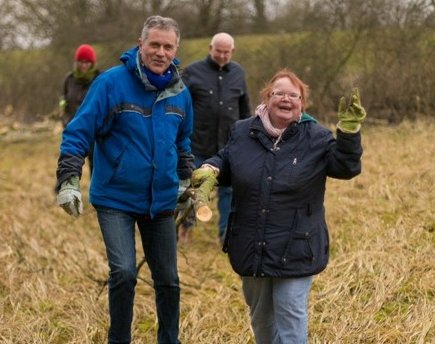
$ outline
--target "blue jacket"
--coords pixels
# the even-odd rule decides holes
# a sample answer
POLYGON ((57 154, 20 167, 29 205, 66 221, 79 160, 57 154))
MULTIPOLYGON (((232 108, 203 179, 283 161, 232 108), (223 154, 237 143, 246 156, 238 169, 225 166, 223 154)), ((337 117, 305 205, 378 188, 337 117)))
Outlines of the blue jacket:
POLYGON ((57 174, 57 189, 63 181, 74 175, 80 176, 85 157, 94 143, 94 167, 90 188, 90 202, 94 205, 112 208, 124 211, 154 216, 160 213, 174 210, 176 204, 179 175, 186 179, 190 174, 176 169, 181 166, 190 168, 185 160, 191 160, 190 137, 193 125, 193 112, 190 94, 179 76, 175 65, 171 65, 173 76, 166 90, 159 91, 149 82, 141 66, 137 47, 124 53, 121 57, 122 64, 106 71, 94 81, 83 103, 74 118, 64 130, 60 151, 57 174))
POLYGON ((330 132, 304 114, 302 123, 293 123, 287 128, 282 137, 282 141, 275 146, 273 141, 266 132, 259 117, 239 121, 233 126, 228 144, 215 156, 205 162, 221 168, 218 180, 220 185, 233 185, 233 201, 224 249, 228 252, 233 269, 242 276, 273 277, 294 277, 311 275, 321 272, 326 266, 328 261, 329 247, 328 231, 325 219, 324 202, 325 186, 327 177, 350 179, 360 173, 362 148, 359 134, 346 134, 338 131, 336 140, 330 132))

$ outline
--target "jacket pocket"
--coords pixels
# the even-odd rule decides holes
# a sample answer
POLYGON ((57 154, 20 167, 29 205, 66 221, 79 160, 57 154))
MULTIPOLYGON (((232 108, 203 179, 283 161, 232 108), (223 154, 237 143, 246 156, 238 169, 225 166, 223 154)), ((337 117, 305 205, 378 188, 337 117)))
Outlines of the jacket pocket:
POLYGON ((119 189, 140 191, 145 189, 151 184, 152 170, 151 162, 138 154, 128 146, 125 146, 123 151, 115 160, 111 177, 107 183, 119 189))
POLYGON ((295 262, 304 262, 315 261, 317 256, 320 254, 322 245, 319 236, 319 228, 311 228, 310 229, 300 230, 294 232, 290 234, 290 238, 283 256, 281 258, 281 264, 286 265, 295 262))

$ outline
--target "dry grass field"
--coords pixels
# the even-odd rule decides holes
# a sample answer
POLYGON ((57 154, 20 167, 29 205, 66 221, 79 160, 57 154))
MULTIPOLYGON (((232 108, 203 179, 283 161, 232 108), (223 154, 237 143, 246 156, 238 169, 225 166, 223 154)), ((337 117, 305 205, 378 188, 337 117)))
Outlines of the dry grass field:
MULTIPOLYGON (((363 174, 351 181, 329 181, 327 191, 327 216, 331 237, 331 259, 328 268, 315 278, 310 300, 310 343, 392 343, 435 343, 435 121, 421 121, 414 123, 403 123, 397 126, 364 126, 363 174)), ((0 344, 24 344, 105 343, 108 323, 106 278, 108 273, 104 249, 93 209, 87 202, 88 172, 86 167, 82 183, 85 200, 85 215, 75 220, 57 207, 53 191, 60 135, 47 133, 19 139, 0 138, 0 344)), ((192 245, 179 248, 179 266, 182 288, 181 340, 185 344, 253 344, 247 310, 241 295, 240 281, 217 244, 215 223, 197 226, 192 245)), ((148 270, 145 265, 139 272, 133 329, 133 343, 155 343, 156 331, 153 292, 148 270)))

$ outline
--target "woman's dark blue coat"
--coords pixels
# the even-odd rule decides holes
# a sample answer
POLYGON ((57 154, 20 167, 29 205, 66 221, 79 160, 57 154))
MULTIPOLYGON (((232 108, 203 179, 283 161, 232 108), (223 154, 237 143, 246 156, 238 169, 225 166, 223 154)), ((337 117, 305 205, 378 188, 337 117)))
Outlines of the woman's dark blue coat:
POLYGON ((220 173, 218 179, 219 185, 231 185, 233 189, 233 200, 224 250, 228 252, 232 268, 241 276, 273 277, 295 277, 312 275, 321 272, 327 265, 329 253, 329 237, 325 219, 324 200, 326 178, 350 179, 360 173, 362 149, 360 133, 350 134, 337 131, 337 138, 327 129, 318 124, 305 114, 301 122, 291 124, 284 133, 282 141, 274 147, 274 141, 266 132, 259 117, 254 117, 239 121, 233 126, 228 143, 219 153, 205 162, 220 168, 220 173))

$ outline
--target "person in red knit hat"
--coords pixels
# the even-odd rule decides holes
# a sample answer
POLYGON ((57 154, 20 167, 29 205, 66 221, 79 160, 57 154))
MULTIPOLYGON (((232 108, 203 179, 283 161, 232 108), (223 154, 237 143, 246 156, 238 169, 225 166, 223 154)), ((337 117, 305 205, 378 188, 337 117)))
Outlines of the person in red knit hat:
POLYGON ((82 44, 76 49, 75 54, 75 61, 86 61, 91 62, 94 66, 96 62, 96 55, 95 51, 91 45, 86 44, 82 44))
MULTIPOLYGON (((96 53, 93 47, 88 44, 82 44, 75 49, 73 68, 65 77, 61 99, 59 103, 61 119, 64 128, 71 121, 85 97, 86 94, 91 84, 100 73, 100 72, 96 67, 96 53)), ((93 163, 93 151, 91 149, 88 155, 90 172, 92 175, 93 163)))

